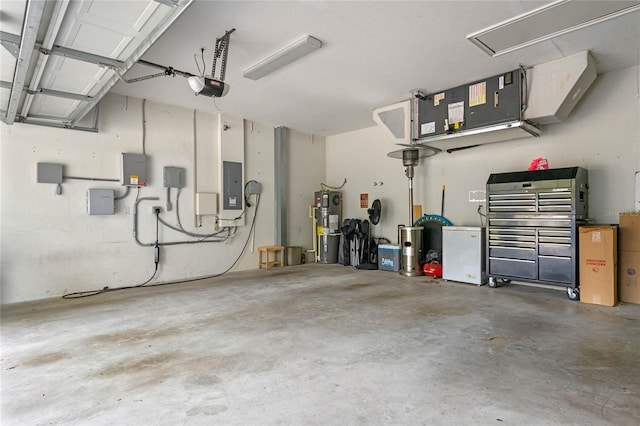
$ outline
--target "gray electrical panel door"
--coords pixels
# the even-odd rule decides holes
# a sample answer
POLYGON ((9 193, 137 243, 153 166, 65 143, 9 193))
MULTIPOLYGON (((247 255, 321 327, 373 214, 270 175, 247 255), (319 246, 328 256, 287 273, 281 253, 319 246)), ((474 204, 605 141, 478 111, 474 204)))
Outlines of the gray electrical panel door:
POLYGON ((242 168, 242 163, 236 162, 223 161, 223 208, 226 210, 242 210, 243 206, 242 168))
POLYGON ((113 215, 115 212, 114 191, 111 189, 101 189, 91 188, 87 190, 87 213, 90 215, 113 215))
POLYGON ((465 110, 465 114, 467 125, 469 129, 502 123, 520 119, 521 111, 521 82, 519 70, 514 70, 506 73, 491 77, 468 85, 468 95, 475 95, 474 99, 469 98, 469 103, 465 110))
POLYGON ((122 173, 121 178, 122 185, 127 186, 146 186, 147 180, 146 160, 146 156, 142 154, 138 154, 122 153, 121 158, 122 173))
POLYGON ((414 113, 416 116, 414 120, 413 140, 445 134, 450 132, 449 128, 455 128, 458 130, 463 130, 467 129, 465 121, 453 121, 449 120, 449 106, 454 107, 461 104, 463 108, 467 103, 466 86, 461 86, 434 94, 428 95, 422 99, 415 99, 414 113))
POLYGON ((184 188, 186 179, 186 169, 178 167, 165 166, 163 170, 164 172, 164 181, 163 183, 165 188, 184 188))
POLYGON ((505 73, 436 93, 414 100, 413 109, 413 118, 412 139, 417 140, 474 129, 476 128, 519 120, 521 116, 521 81, 520 70, 514 70, 505 73))

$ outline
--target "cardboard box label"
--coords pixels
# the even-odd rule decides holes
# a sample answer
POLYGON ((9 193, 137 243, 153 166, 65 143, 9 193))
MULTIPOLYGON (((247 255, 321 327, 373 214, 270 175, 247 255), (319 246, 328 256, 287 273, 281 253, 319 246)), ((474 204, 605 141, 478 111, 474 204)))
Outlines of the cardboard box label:
POLYGON ((595 243, 600 243, 601 241, 601 234, 599 231, 596 231, 592 232, 592 242, 595 243))

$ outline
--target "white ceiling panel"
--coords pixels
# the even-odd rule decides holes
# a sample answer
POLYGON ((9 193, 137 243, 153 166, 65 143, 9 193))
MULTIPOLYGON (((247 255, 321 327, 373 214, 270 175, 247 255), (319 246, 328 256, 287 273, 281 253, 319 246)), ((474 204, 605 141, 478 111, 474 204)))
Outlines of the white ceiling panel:
POLYGON ((590 50, 598 63, 598 71, 601 73, 631 66, 637 64, 640 59, 640 11, 615 18, 592 27, 589 30, 590 37, 586 37, 580 31, 572 32, 557 38, 552 42, 562 52, 563 56, 568 56, 576 51, 590 50), (634 59, 633 48, 636 54, 634 59))
POLYGON ((96 1, 73 2, 62 27, 57 41, 60 45, 78 50, 112 58, 126 57, 125 49, 130 45, 132 50, 138 45, 131 42, 137 39, 143 40, 164 15, 162 11, 167 12, 167 7, 151 0, 145 1, 122 1, 118 2, 96 1))
POLYGON ((68 117, 77 107, 80 101, 38 94, 34 96, 34 99, 31 108, 31 115, 59 118, 68 117))
POLYGON ((6 110, 9 100, 10 94, 11 92, 9 88, 0 88, 0 109, 5 110, 6 110))
POLYGON ((617 14, 632 10, 637 10, 638 0, 622 1, 592 1, 558 0, 552 3, 530 11, 471 35, 467 37, 492 56, 496 56, 572 31, 606 20, 617 14))
POLYGON ((47 88, 72 93, 88 95, 98 81, 94 78, 98 73, 102 71, 97 65, 58 56, 54 56, 49 60, 41 82, 42 86, 47 88))

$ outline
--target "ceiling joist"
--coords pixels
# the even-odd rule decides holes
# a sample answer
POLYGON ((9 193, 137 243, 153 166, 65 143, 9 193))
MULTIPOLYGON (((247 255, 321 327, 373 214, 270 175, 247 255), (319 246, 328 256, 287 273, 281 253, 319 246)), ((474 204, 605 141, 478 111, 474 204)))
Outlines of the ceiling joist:
POLYGON ((20 46, 14 74, 9 102, 4 122, 11 125, 14 122, 19 104, 24 95, 23 90, 25 86, 27 76, 32 59, 33 52, 36 46, 38 31, 41 23, 44 10, 45 2, 30 1, 28 4, 20 42, 20 46))

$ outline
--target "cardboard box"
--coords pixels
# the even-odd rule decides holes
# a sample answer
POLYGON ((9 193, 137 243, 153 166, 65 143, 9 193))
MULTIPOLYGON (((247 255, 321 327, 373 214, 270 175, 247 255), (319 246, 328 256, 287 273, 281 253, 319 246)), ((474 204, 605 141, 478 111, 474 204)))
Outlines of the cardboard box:
POLYGON ((640 251, 631 251, 621 250, 619 253, 619 263, 618 284, 619 300, 623 302, 640 304, 640 251))
POLYGON ((614 306, 618 303, 617 292, 617 227, 609 225, 593 225, 579 227, 579 261, 580 283, 580 302, 608 306, 614 306))
POLYGON ((620 213, 619 218, 620 227, 619 232, 620 250, 631 251, 640 251, 640 212, 627 212, 625 213, 620 213))

